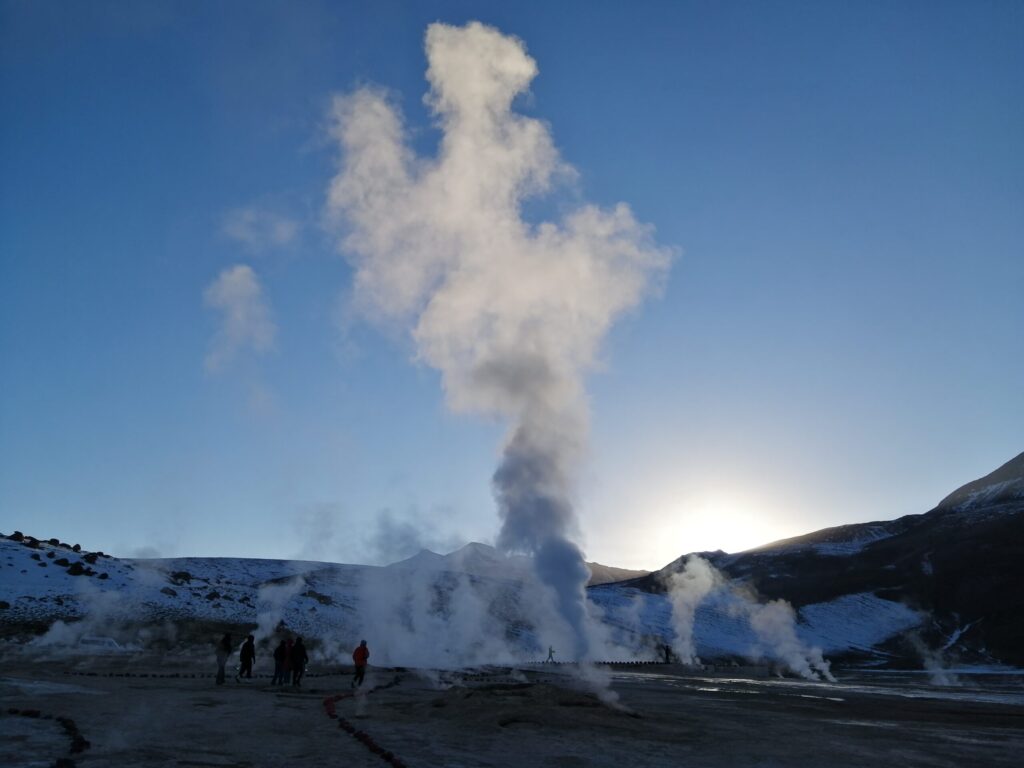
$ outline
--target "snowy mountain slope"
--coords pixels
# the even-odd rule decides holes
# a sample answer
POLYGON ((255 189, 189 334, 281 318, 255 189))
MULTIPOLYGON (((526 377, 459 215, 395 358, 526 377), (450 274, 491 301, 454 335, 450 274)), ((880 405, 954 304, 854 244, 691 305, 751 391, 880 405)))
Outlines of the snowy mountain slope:
POLYGON ((511 649, 529 657, 541 648, 530 625, 522 619, 520 587, 511 573, 498 571, 491 577, 440 569, 435 558, 423 558, 416 569, 407 564, 386 567, 346 565, 315 562, 213 558, 125 560, 67 549, 19 535, 0 539, 0 629, 5 634, 38 633, 50 627, 42 642, 75 643, 83 636, 100 634, 128 644, 147 642, 157 626, 168 642, 209 642, 219 631, 252 632, 262 639, 270 637, 282 625, 291 633, 317 639, 325 653, 355 644, 363 632, 375 638, 375 658, 404 664, 441 663, 438 658, 450 653, 452 666, 464 661, 468 652, 487 660, 511 649), (98 563, 87 571, 78 572, 86 558, 98 563))
MULTIPOLYGON (((494 577, 500 574, 519 577, 532 571, 531 561, 523 556, 505 556, 489 545, 473 542, 447 555, 441 555, 425 549, 410 558, 387 566, 387 568, 460 572, 485 577, 494 577)), ((626 580, 646 575, 648 571, 634 570, 612 567, 589 561, 587 565, 591 571, 590 586, 626 580)))
POLYGON ((962 512, 1000 505, 1024 502, 1024 453, 1021 453, 991 473, 956 490, 940 502, 937 509, 962 512))
MULTIPOLYGON (((709 561, 733 579, 752 586, 766 599, 784 598, 804 612, 813 604, 832 604, 852 595, 869 594, 911 607, 929 619, 924 630, 933 646, 944 646, 955 636, 951 651, 1024 665, 1024 599, 1020 587, 1024 580, 1024 457, 1023 453, 992 473, 957 489, 930 512, 891 520, 830 528, 734 554, 702 553, 709 561)), ((666 576, 682 569, 685 556, 650 576, 628 582, 629 586, 654 592, 663 592, 666 576)))
MULTIPOLYGON (((126 560, 69 550, 46 542, 3 538, 0 547, 0 623, 10 630, 32 627, 39 631, 56 621, 42 642, 73 643, 85 635, 113 636, 123 644, 150 642, 155 635, 151 625, 157 624, 168 640, 208 641, 211 634, 228 629, 248 631, 255 626, 258 638, 270 637, 282 621, 288 631, 319 639, 323 654, 352 645, 362 633, 374 637, 377 657, 394 663, 439 665, 449 653, 452 666, 470 661, 534 658, 553 638, 541 635, 536 610, 524 611, 524 602, 534 608, 539 596, 530 591, 529 560, 505 557, 486 545, 471 545, 445 557, 428 552, 386 567, 344 565, 302 561, 193 558, 126 560), (72 566, 94 561, 90 575, 72 566)), ((797 631, 805 642, 835 654, 866 649, 920 620, 906 608, 869 595, 805 608, 797 631)), ((588 590, 593 607, 603 618, 613 642, 604 651, 609 659, 656 658, 661 644, 673 638, 670 604, 665 596, 607 583, 588 590)), ((748 624, 726 605, 712 600, 700 607, 695 634, 698 652, 705 658, 766 655, 748 624)))
MULTIPOLYGON (((439 654, 452 664, 531 657, 552 642, 559 648, 555 617, 534 583, 528 559, 504 556, 484 544, 471 544, 445 556, 424 550, 409 560, 382 567, 299 561, 219 558, 120 559, 61 543, 14 534, 0 539, 0 632, 9 635, 50 628, 52 639, 65 641, 86 634, 114 635, 124 642, 146 642, 160 627, 166 638, 207 642, 212 634, 229 628, 269 637, 282 624, 290 631, 320 640, 320 648, 347 647, 365 633, 374 638, 379 658, 406 664, 437 664, 439 654)), ((1024 501, 1019 494, 1024 462, 1019 456, 995 472, 958 490, 927 514, 828 529, 736 554, 702 553, 735 583, 757 590, 764 600, 784 598, 797 609, 796 631, 803 642, 834 655, 900 652, 899 634, 916 627, 933 647, 1015 664, 1024 664, 1024 606, 1018 585, 1024 582, 1024 501)), ((589 587, 589 599, 614 642, 606 651, 618 658, 655 657, 658 645, 673 638, 670 604, 665 594, 666 576, 683 568, 683 557, 660 571, 628 581, 589 587)), ((701 657, 763 654, 747 622, 714 597, 698 607, 694 636, 701 657)))
MULTIPOLYGON (((922 617, 905 606, 870 594, 846 595, 834 601, 804 606, 798 614, 797 635, 807 646, 816 646, 827 654, 869 653, 886 640, 919 624, 922 617)), ((671 605, 666 595, 647 592, 638 589, 611 585, 592 588, 589 592, 590 601, 603 610, 605 621, 615 628, 624 645, 655 647, 674 635, 671 605)), ((730 656, 761 658, 770 656, 747 620, 730 609, 733 605, 720 597, 712 596, 698 606, 694 628, 697 654, 703 658, 730 656)))

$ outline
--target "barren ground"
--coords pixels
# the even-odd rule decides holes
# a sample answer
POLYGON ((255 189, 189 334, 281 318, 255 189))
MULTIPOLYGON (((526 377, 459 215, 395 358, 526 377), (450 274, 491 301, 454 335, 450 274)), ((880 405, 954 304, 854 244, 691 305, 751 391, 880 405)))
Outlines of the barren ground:
POLYGON ((1024 751, 1024 680, 1016 675, 968 678, 957 688, 932 688, 921 675, 839 672, 839 684, 817 684, 722 672, 696 675, 657 665, 611 671, 611 687, 627 711, 609 708, 575 681, 571 667, 554 666, 434 676, 410 670, 371 669, 362 696, 336 701, 337 720, 329 717, 324 698, 349 694, 349 677, 325 669, 300 689, 268 687, 266 679, 214 686, 210 664, 137 656, 71 660, 9 655, 0 665, 0 766, 52 766, 58 758, 69 758, 78 766, 239 766, 385 766, 389 764, 338 725, 347 721, 406 766, 913 766, 1017 766, 1024 751), (70 718, 90 747, 72 755, 66 727, 47 716, 70 718), (25 710, 38 710, 44 717, 23 716, 25 710), (135 677, 107 676, 128 671, 135 677))

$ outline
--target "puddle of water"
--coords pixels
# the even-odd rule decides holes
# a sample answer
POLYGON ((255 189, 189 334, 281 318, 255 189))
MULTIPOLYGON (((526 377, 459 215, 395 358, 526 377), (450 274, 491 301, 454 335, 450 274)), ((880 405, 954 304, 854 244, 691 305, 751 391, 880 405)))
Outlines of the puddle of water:
POLYGON ((1024 707, 1024 675, 1003 673, 998 676, 971 675, 962 677, 960 686, 950 687, 926 685, 921 673, 872 671, 870 675, 851 674, 835 683, 784 678, 682 677, 655 673, 629 673, 612 675, 617 682, 660 682, 673 687, 710 692, 752 695, 769 692, 844 702, 849 696, 861 695, 987 703, 1024 707))

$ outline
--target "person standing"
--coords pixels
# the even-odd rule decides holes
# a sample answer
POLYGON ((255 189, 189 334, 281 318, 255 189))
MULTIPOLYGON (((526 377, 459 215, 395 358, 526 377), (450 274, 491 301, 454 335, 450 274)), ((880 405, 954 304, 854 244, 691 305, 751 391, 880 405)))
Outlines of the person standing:
POLYGON ((361 640, 360 644, 353 652, 352 656, 354 664, 354 674, 351 687, 354 688, 362 685, 369 656, 369 652, 366 640, 361 640))
POLYGON ((286 676, 286 661, 288 654, 288 648, 285 640, 283 638, 274 652, 273 656, 275 664, 273 677, 271 681, 271 685, 284 685, 286 676))
POLYGON ((308 662, 308 656, 301 637, 297 637, 291 651, 292 683, 293 686, 301 686, 301 680, 308 662))
POLYGON ((243 643, 240 650, 240 663, 239 672, 236 676, 236 683, 242 677, 252 679, 252 667, 256 657, 254 643, 254 636, 250 634, 243 643))
POLYGON ((225 681, 225 666, 233 650, 232 645, 231 637, 229 633, 225 633, 220 641, 216 644, 216 656, 218 668, 216 679, 216 685, 222 685, 225 681))
POLYGON ((283 675, 281 684, 288 684, 291 680, 291 672, 292 666, 291 661, 293 646, 293 639, 287 639, 283 663, 283 675))
POLYGON ((546 663, 554 663, 554 656, 555 650, 554 652, 553 646, 549 646, 548 657, 547 655, 546 663))

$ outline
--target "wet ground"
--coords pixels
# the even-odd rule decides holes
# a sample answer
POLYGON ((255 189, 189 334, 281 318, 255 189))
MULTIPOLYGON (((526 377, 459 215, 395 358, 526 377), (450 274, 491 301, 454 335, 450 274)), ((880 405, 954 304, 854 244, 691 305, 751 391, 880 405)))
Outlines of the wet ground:
POLYGON ((137 657, 66 660, 21 657, 0 662, 0 766, 52 766, 59 757, 79 766, 472 766, 758 766, 1019 766, 1024 752, 1024 677, 1017 674, 960 676, 959 687, 935 687, 921 674, 838 671, 838 683, 814 683, 731 672, 690 674, 667 667, 614 668, 586 684, 566 666, 442 674, 372 668, 362 693, 352 698, 347 675, 316 667, 301 689, 269 687, 265 679, 215 686, 209 669, 170 659, 148 660, 137 657), (76 753, 71 728, 81 734, 76 753))

